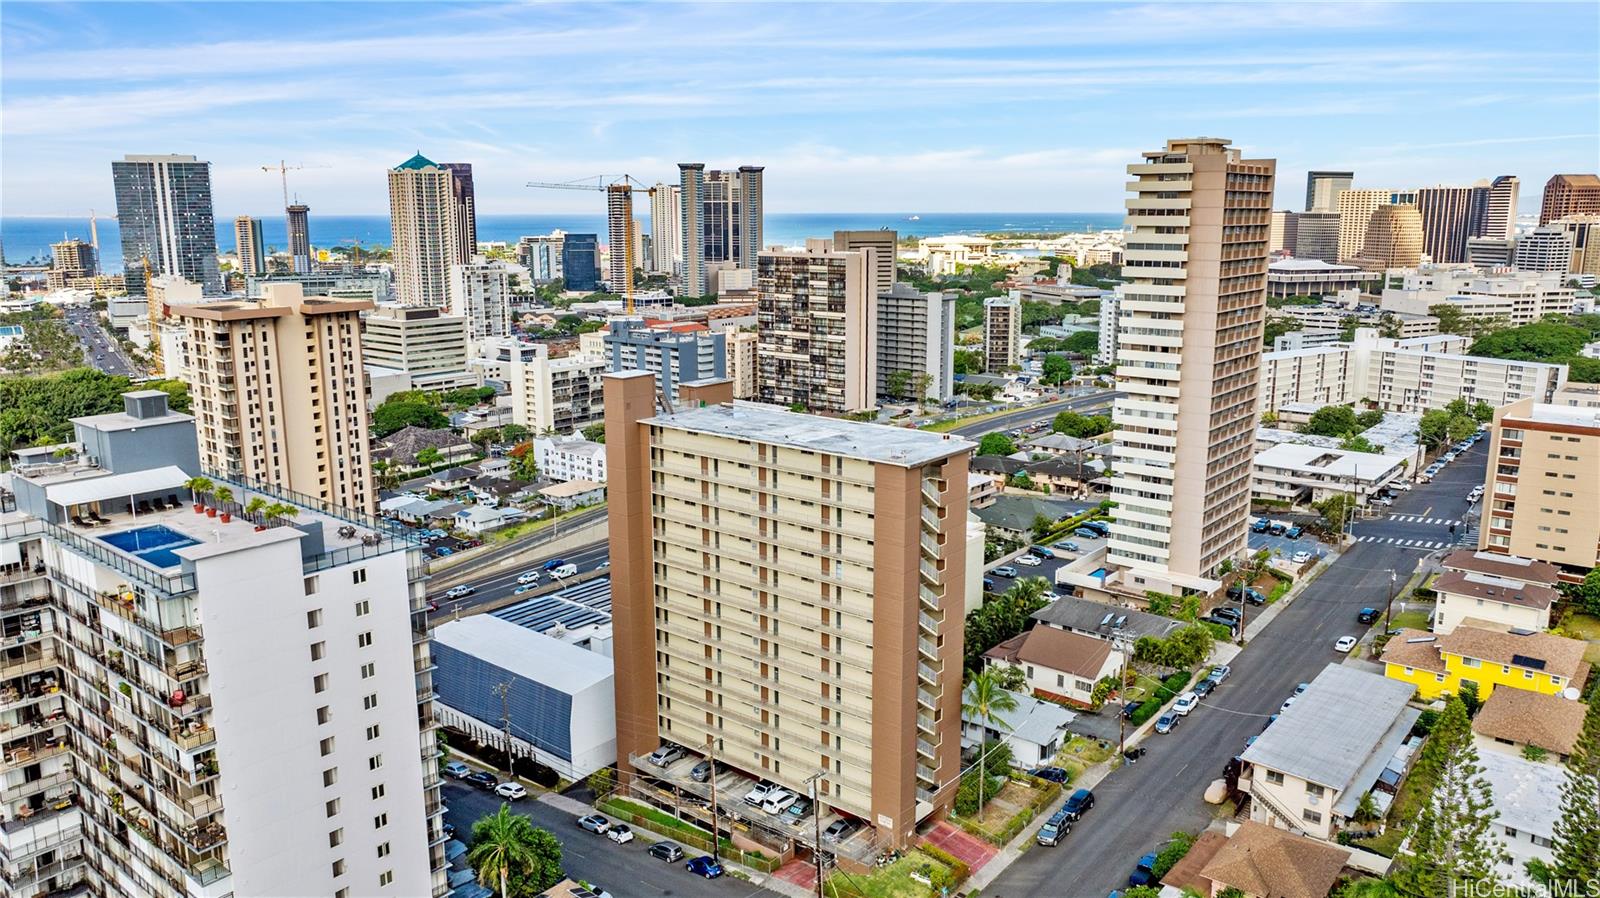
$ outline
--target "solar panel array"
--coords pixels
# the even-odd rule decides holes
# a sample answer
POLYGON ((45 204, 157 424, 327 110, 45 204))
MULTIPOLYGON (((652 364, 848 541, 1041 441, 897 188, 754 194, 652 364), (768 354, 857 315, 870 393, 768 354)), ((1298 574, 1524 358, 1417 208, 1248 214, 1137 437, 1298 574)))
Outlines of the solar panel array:
POLYGON ((558 626, 571 630, 590 625, 606 623, 611 620, 611 588, 609 577, 599 577, 550 594, 529 599, 493 612, 493 616, 544 634, 558 626))

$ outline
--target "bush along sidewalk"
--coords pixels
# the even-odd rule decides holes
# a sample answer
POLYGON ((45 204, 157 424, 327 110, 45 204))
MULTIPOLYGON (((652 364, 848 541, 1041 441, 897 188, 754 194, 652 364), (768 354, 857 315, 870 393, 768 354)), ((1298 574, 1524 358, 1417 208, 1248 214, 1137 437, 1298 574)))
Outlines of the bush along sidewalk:
MULTIPOLYGON (((596 802, 596 808, 631 825, 679 840, 692 847, 705 852, 712 852, 712 837, 709 831, 650 806, 626 799, 609 797, 596 802)), ((739 849, 729 839, 721 838, 717 840, 719 854, 728 861, 749 867, 763 873, 771 873, 781 865, 778 861, 761 853, 739 849)))

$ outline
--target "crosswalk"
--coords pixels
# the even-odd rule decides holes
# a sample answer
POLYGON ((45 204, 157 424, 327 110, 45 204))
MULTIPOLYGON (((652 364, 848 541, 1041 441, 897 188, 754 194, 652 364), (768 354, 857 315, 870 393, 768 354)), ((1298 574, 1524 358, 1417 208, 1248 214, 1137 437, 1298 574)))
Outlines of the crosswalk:
POLYGON ((1390 514, 1386 517, 1391 521, 1432 525, 1461 525, 1461 521, 1454 519, 1438 518, 1404 514, 1390 514))
POLYGON ((1448 541, 1393 537, 1371 536, 1356 536, 1354 541, 1359 542, 1393 545, 1400 547, 1427 550, 1433 550, 1447 547, 1456 544, 1452 541, 1448 541))

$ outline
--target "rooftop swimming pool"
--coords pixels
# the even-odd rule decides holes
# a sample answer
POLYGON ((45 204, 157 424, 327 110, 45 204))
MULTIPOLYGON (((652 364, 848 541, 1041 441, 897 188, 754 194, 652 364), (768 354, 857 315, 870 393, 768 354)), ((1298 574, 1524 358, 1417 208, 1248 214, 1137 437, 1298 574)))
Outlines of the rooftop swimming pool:
POLYGON ((174 550, 198 544, 199 540, 192 538, 164 525, 153 525, 109 534, 98 538, 103 542, 138 558, 155 567, 165 569, 179 566, 181 562, 174 550))

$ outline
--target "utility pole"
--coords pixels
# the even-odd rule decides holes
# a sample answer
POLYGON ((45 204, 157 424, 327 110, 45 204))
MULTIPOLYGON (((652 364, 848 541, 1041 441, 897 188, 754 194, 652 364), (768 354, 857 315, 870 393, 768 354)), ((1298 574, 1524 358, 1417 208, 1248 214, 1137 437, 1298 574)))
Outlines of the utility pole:
POLYGON ((709 781, 711 788, 711 800, 712 832, 711 849, 714 862, 720 864, 719 853, 719 816, 717 800, 717 770, 715 756, 715 740, 713 735, 708 734, 706 742, 708 761, 710 765, 709 781))
POLYGON ((1120 634, 1113 639, 1114 646, 1122 657, 1122 663, 1119 675, 1119 694, 1121 705, 1119 716, 1119 755, 1125 755, 1126 750, 1125 746, 1127 714, 1126 681, 1129 665, 1126 648, 1127 644, 1126 636, 1120 634))
POLYGON ((1395 571, 1391 570, 1391 581, 1389 594, 1386 608, 1385 625, 1386 634, 1392 627, 1392 608, 1396 594, 1397 576, 1395 571))
POLYGON ((491 688, 499 696, 502 706, 502 722, 507 760, 507 775, 508 781, 515 781, 514 764, 514 758, 508 708, 508 698, 511 685, 510 681, 503 681, 491 688))
POLYGON ((812 803, 811 813, 814 824, 814 849, 813 849, 817 898, 824 898, 824 867, 820 820, 821 814, 819 799, 818 780, 827 772, 820 770, 809 777, 805 781, 810 787, 812 803))

